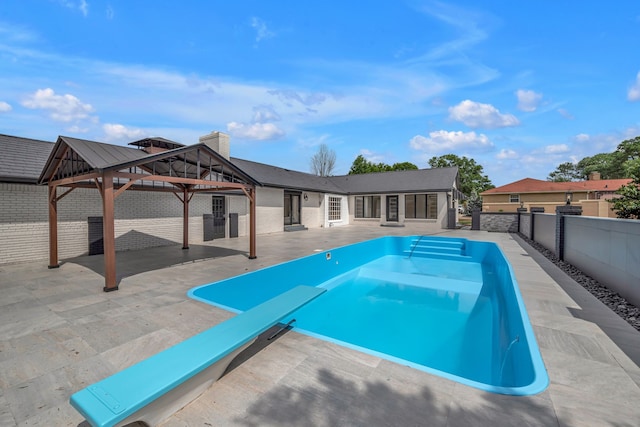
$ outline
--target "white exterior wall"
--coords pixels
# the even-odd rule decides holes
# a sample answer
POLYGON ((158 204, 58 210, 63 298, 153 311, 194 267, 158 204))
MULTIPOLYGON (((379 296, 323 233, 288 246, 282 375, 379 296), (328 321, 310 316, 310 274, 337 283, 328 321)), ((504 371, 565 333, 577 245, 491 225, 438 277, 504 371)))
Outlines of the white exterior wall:
POLYGON ((319 228, 324 226, 324 193, 308 192, 304 192, 301 201, 302 206, 301 219, 301 224, 306 226, 308 228, 319 228), (307 200, 304 200, 305 193, 307 196, 307 200))
MULTIPOLYGON (((0 264, 48 259, 49 251, 47 187, 24 184, 0 183, 0 264)), ((123 192, 115 201, 115 225, 116 251, 133 250, 149 247, 182 243, 182 205, 173 194, 165 193, 133 191, 123 192)), ((60 259, 70 258, 88 253, 88 216, 102 216, 102 200, 97 190, 77 188, 58 202, 58 250, 60 259)), ((202 214, 211 212, 211 195, 195 195, 190 202, 189 237, 190 243, 202 243, 203 233, 202 214)), ((66 189, 60 188, 59 194, 66 189)))
POLYGON ((284 231, 284 190, 280 189, 265 187, 258 187, 256 190, 256 197, 257 201, 256 210, 256 234, 262 234, 284 231))

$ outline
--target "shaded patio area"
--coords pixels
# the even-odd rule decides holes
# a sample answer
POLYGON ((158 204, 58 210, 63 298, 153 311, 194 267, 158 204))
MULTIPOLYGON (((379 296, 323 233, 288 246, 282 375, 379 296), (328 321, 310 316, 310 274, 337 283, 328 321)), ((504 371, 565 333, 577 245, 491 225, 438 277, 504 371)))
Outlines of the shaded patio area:
MULTIPOLYGON (((498 242, 513 267, 550 377, 550 388, 535 396, 518 397, 490 394, 452 381, 292 331, 265 345, 264 339, 248 349, 248 355, 198 399, 169 419, 166 426, 214 425, 219 426, 376 426, 391 425, 422 426, 637 426, 640 419, 640 369, 634 361, 640 353, 640 334, 580 287, 564 291, 572 283, 538 258, 510 234, 458 230, 439 234, 498 242), (615 343, 622 339, 628 344, 624 350, 615 343)), ((119 252, 118 270, 130 272, 121 279, 123 285, 117 293, 98 292, 105 280, 88 256, 66 261, 59 269, 47 270, 46 262, 0 266, 0 425, 34 425, 79 426, 83 418, 68 405, 71 393, 231 317, 232 313, 186 298, 189 288, 338 246, 384 235, 422 234, 419 228, 350 226, 257 236, 262 256, 248 264, 244 239, 221 240, 202 248, 199 256, 181 260, 179 246, 157 248, 149 260, 142 252, 119 252)))

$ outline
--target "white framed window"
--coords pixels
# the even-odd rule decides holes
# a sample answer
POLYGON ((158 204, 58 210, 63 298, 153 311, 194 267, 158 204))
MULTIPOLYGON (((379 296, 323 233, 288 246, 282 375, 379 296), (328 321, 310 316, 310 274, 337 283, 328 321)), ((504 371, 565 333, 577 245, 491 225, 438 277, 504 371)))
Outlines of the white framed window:
POLYGON ((339 197, 329 197, 328 212, 328 221, 341 221, 341 203, 342 199, 339 197))
POLYGON ((509 202, 512 203, 519 203, 520 201, 520 195, 518 194, 510 194, 509 198, 509 202))

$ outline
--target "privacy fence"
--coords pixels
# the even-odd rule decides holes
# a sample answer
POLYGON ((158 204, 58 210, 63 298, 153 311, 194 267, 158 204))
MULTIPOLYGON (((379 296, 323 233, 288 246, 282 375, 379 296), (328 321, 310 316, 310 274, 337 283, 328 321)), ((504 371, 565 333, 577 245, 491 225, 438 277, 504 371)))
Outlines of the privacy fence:
POLYGON ((544 213, 544 209, 532 207, 530 213, 521 208, 517 213, 505 213, 473 212, 472 229, 499 232, 518 232, 553 252, 559 259, 564 260, 618 293, 636 306, 640 306, 640 220, 630 220, 582 216, 581 207, 567 205, 557 207, 555 213, 544 213))

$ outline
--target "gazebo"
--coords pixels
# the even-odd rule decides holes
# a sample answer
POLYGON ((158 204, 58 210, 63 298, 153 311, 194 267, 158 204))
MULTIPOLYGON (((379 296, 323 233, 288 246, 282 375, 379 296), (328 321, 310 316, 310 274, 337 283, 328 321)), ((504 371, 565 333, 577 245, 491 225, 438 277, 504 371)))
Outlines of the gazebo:
POLYGON ((256 259, 256 187, 259 183, 205 143, 186 146, 163 138, 147 138, 130 144, 139 148, 132 148, 63 136, 59 136, 39 178, 39 183, 48 185, 49 254, 49 268, 59 267, 58 252, 57 203, 76 188, 96 188, 100 193, 102 200, 105 292, 117 290, 114 203, 115 199, 125 191, 153 191, 173 193, 183 205, 183 249, 189 249, 189 202, 196 192, 232 192, 246 195, 249 201, 249 259, 256 259))

